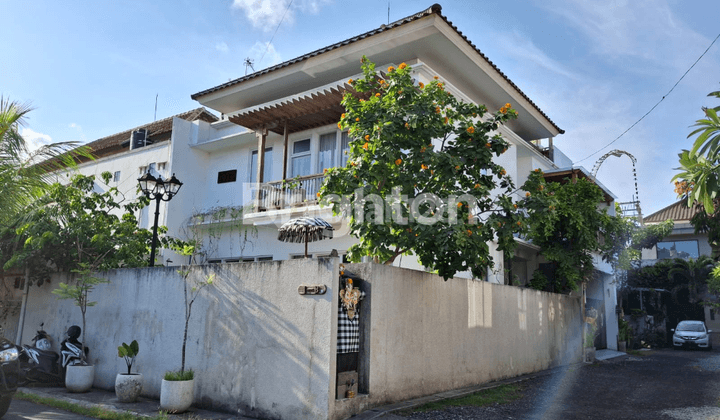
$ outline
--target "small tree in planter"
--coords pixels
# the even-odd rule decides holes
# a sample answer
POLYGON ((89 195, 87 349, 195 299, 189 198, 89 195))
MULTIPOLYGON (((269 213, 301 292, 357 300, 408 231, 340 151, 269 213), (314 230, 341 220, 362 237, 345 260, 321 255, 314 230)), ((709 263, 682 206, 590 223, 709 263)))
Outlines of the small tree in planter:
POLYGON ((140 394, 142 390, 142 375, 138 373, 132 374, 132 366, 139 351, 139 345, 137 341, 133 340, 130 345, 123 342, 118 348, 118 357, 123 358, 127 366, 127 374, 119 373, 116 375, 115 390, 116 394, 120 402, 134 402, 140 394))
MULTIPOLYGON (((188 409, 193 402, 194 370, 185 370, 186 347, 188 334, 189 322, 191 315, 192 307, 199 294, 202 289, 213 284, 215 278, 214 274, 208 276, 203 280, 196 280, 194 285, 188 290, 188 279, 190 272, 189 268, 178 271, 183 280, 185 308, 185 320, 182 347, 181 366, 179 370, 166 372, 163 379, 161 387, 160 403, 161 409, 176 413, 182 412, 188 409)), ((185 249, 192 252, 193 250, 185 249)))

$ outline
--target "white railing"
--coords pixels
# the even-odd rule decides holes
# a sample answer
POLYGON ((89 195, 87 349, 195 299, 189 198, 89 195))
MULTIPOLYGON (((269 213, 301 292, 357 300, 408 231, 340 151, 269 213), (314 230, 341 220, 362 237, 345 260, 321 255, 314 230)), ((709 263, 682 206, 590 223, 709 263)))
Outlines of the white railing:
POLYGON ((263 184, 260 187, 259 199, 256 208, 259 211, 297 207, 315 204, 317 203, 317 195, 324 180, 324 174, 316 174, 287 180, 284 187, 282 181, 275 181, 263 184))

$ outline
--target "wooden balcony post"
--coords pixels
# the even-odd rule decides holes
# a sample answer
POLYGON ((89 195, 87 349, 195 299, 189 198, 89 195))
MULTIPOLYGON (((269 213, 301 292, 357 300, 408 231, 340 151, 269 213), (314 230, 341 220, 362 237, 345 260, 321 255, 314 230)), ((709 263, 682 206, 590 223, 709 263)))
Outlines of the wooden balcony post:
POLYGON ((266 126, 262 126, 262 127, 256 130, 256 136, 258 140, 258 156, 257 175, 256 179, 257 181, 258 187, 256 191, 256 198, 255 203, 256 211, 259 210, 260 203, 262 198, 262 195, 260 186, 264 181, 263 177, 264 169, 264 154, 267 136, 267 130, 266 126))
POLYGON ((283 169, 282 180, 287 180, 287 171, 289 151, 288 150, 289 143, 288 138, 289 134, 288 131, 287 120, 284 123, 284 138, 283 161, 283 169))

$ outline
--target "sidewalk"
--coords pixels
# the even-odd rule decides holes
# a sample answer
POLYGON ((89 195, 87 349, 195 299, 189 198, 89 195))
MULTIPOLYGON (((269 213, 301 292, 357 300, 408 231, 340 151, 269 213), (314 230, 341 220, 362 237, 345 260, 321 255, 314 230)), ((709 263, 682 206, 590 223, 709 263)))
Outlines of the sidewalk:
MULTIPOLYGON (((118 401, 114 392, 94 388, 90 391, 85 393, 70 393, 63 387, 22 387, 18 391, 28 394, 51 398, 77 404, 86 407, 97 407, 119 413, 132 413, 141 417, 149 417, 158 416, 160 409, 158 400, 139 398, 137 402, 131 403, 122 403, 118 401)), ((203 420, 224 420, 228 419, 239 420, 248 420, 252 418, 198 409, 192 406, 188 412, 178 415, 169 415, 168 418, 174 420, 184 419, 203 420)))
MULTIPOLYGON (((20 388, 19 391, 30 394, 62 400, 88 407, 99 407, 109 411, 121 413, 133 413, 142 417, 151 417, 159 414, 159 401, 140 397, 136 403, 122 403, 118 402, 114 392, 97 389, 93 388, 89 393, 68 393, 64 387, 34 387, 32 388, 20 388)), ((501 385, 520 382, 539 377, 550 375, 558 371, 565 370, 573 366, 584 366, 583 362, 567 366, 563 366, 521 376, 445 392, 379 407, 372 408, 351 418, 355 420, 371 420, 375 419, 390 420, 405 419, 392 413, 405 408, 418 406, 430 402, 450 398, 457 398, 483 390, 497 387, 501 385)), ((210 411, 192 407, 188 412, 178 415, 169 415, 168 418, 172 420, 186 419, 199 420, 249 420, 253 418, 210 411)), ((609 350, 600 352, 599 361, 626 355, 625 353, 609 350)))

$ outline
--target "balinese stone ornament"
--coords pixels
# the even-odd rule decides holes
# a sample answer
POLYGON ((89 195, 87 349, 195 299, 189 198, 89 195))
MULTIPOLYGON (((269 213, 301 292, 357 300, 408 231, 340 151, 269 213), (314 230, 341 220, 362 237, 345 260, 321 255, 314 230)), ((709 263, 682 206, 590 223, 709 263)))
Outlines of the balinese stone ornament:
POLYGON ((357 306, 360 300, 361 294, 359 288, 353 288, 353 280, 348 278, 346 281, 346 285, 344 289, 340 291, 340 296, 342 303, 344 307, 347 312, 348 317, 351 321, 355 317, 356 311, 357 306))

